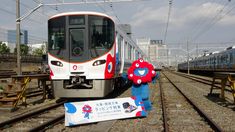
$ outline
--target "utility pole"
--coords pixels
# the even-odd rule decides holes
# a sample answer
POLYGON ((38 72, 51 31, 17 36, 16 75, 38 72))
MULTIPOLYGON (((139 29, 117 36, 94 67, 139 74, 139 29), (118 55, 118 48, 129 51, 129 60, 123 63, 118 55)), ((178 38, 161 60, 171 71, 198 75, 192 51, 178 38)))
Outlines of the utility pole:
POLYGON ((167 47, 167 65, 169 68, 169 49, 167 47))
POLYGON ((189 48, 188 39, 187 41, 187 74, 190 74, 189 69, 190 71, 189 64, 189 48))
POLYGON ((166 40, 167 36, 168 28, 170 20, 171 11, 172 5, 172 1, 174 0, 169 0, 169 4, 168 15, 167 21, 166 28, 164 36, 164 42, 162 43, 166 44, 166 40))
POLYGON ((19 20, 20 16, 20 0, 16 0, 16 40, 17 56, 17 74, 20 75, 22 74, 21 67, 21 54, 20 45, 21 41, 20 30, 20 18, 19 20))
POLYGON ((67 5, 72 5, 89 4, 106 3, 110 3, 110 2, 114 3, 121 2, 129 2, 142 1, 146 1, 144 0, 117 0, 111 1, 101 0, 95 1, 87 0, 83 1, 83 0, 79 2, 69 2, 67 3, 63 1, 65 0, 56 3, 54 4, 44 4, 40 1, 42 0, 37 1, 38 3, 38 5, 28 12, 22 16, 20 16, 20 0, 16 0, 16 39, 17 57, 17 74, 20 75, 22 74, 21 65, 21 56, 20 45, 21 41, 20 26, 20 22, 24 19, 26 18, 38 9, 43 6, 50 6, 67 5))

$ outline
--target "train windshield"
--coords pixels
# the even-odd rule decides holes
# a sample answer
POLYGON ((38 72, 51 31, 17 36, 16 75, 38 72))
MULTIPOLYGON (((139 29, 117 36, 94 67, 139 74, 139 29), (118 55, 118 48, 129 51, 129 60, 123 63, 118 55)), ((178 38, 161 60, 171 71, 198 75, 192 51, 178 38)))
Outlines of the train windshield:
POLYGON ((93 58, 102 55, 111 49, 114 43, 114 34, 115 32, 114 25, 113 21, 108 18, 104 17, 96 16, 89 16, 89 43, 90 43, 89 47, 91 51, 91 57, 93 58))
POLYGON ((55 56, 71 62, 84 62, 103 55, 109 51, 113 46, 115 38, 115 33, 114 22, 110 19, 106 17, 101 16, 89 15, 67 15, 53 18, 48 21, 48 49, 49 53, 55 56))
POLYGON ((60 50, 65 48, 65 17, 57 17, 59 18, 55 18, 51 20, 49 20, 48 27, 49 27, 48 34, 49 32, 48 41, 49 39, 48 48, 50 50, 60 50))

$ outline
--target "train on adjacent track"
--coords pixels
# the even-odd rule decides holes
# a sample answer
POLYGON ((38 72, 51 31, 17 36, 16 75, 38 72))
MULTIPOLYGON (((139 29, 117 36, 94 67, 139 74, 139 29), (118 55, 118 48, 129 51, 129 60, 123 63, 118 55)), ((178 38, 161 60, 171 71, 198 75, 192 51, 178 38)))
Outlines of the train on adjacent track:
POLYGON ((105 96, 114 90, 114 86, 121 86, 123 83, 121 77, 126 71, 133 61, 139 58, 142 58, 147 61, 145 54, 142 51, 120 26, 114 22, 114 20, 109 16, 105 14, 96 12, 66 12, 68 13, 63 13, 52 16, 48 21, 48 63, 50 70, 50 77, 53 82, 55 96, 61 98, 94 97, 103 97, 105 96))
POLYGON ((186 62, 178 64, 178 71, 187 71, 189 66, 190 73, 191 72, 206 72, 210 73, 215 72, 225 72, 223 71, 231 72, 235 72, 235 46, 231 46, 224 50, 219 52, 217 51, 211 53, 197 58, 189 61, 189 64, 186 62))

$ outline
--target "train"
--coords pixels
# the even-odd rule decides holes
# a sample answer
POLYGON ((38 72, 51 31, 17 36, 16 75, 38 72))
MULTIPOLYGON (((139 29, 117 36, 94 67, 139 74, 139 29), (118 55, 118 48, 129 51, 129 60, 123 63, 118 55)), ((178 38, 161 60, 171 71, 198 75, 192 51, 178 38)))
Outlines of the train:
POLYGON ((191 72, 206 72, 210 73, 217 72, 235 72, 235 46, 231 46, 222 51, 217 51, 210 53, 189 61, 189 64, 186 62, 178 64, 178 71, 187 71, 189 66, 190 73, 191 72))
POLYGON ((143 58, 146 62, 148 59, 144 53, 124 30, 119 24, 115 23, 114 19, 106 14, 97 12, 83 11, 78 12, 67 12, 54 15, 48 21, 48 64, 50 72, 50 78, 53 83, 55 97, 62 98, 71 98, 104 97, 113 91, 116 86, 121 86, 124 84, 122 77, 127 70, 131 65, 133 61, 139 58, 143 58))

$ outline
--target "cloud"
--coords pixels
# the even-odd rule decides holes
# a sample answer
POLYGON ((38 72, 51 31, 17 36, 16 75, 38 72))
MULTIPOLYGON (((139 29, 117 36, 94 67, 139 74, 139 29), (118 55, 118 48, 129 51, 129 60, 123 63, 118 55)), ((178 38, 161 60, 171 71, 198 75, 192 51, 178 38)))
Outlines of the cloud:
MULTIPOLYGON (((227 8, 223 9, 224 5, 221 5, 217 3, 206 2, 208 3, 199 4, 189 5, 184 8, 176 7, 172 6, 170 18, 170 26, 171 30, 182 28, 185 28, 185 26, 191 26, 191 27, 197 23, 209 23, 215 21, 219 18, 225 14, 227 8)), ((168 12, 168 6, 163 6, 159 8, 150 7, 146 8, 145 8, 133 15, 133 16, 130 23, 135 27, 143 27, 150 24, 155 23, 156 25, 161 24, 166 24, 167 20, 168 12)), ((229 25, 234 24, 235 20, 235 16, 227 14, 227 15, 222 18, 221 21, 218 21, 218 24, 225 26, 225 25, 229 25)))
POLYGON ((164 23, 166 19, 166 15, 165 14, 167 11, 168 10, 164 7, 162 7, 158 9, 153 9, 152 7, 148 7, 146 8, 145 8, 141 11, 137 12, 139 13, 134 14, 132 18, 131 23, 134 26, 145 26, 143 25, 147 24, 152 21, 159 23, 164 23))

